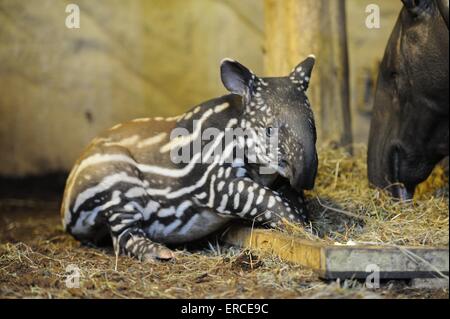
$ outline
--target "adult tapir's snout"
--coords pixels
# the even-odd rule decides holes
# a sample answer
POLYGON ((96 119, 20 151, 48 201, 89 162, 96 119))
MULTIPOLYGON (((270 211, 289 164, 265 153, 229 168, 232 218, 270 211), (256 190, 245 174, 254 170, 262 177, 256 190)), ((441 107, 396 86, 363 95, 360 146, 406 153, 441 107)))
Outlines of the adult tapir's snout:
POLYGON ((297 159, 294 158, 291 167, 292 177, 291 175, 290 182, 291 186, 298 191, 306 190, 310 190, 314 188, 314 186, 318 168, 318 160, 317 151, 314 143, 306 143, 301 145, 299 154, 297 159))

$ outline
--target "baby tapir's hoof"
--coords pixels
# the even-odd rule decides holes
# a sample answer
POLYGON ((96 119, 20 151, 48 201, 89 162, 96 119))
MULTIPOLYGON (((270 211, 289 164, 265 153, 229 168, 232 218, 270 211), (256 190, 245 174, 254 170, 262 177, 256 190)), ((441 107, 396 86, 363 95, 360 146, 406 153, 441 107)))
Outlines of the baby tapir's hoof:
POLYGON ((153 260, 167 261, 171 260, 175 258, 175 255, 173 251, 168 248, 162 245, 154 244, 158 246, 156 247, 155 248, 153 252, 146 253, 144 256, 143 261, 155 261, 153 260))
POLYGON ((152 242, 148 238, 142 237, 132 236, 127 242, 125 246, 126 251, 131 255, 136 257, 142 261, 153 261, 158 260, 165 261, 173 259, 175 256, 173 251, 161 244, 152 242))

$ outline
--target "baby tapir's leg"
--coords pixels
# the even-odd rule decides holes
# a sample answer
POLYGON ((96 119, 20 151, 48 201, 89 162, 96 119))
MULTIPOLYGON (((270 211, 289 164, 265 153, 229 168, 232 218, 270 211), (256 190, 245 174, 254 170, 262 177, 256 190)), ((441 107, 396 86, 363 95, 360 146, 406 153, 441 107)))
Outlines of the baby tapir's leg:
POLYGON ((226 215, 232 215, 249 220, 253 220, 261 224, 272 227, 283 227, 283 219, 295 223, 303 223, 303 207, 297 207, 289 200, 278 193, 266 187, 259 185, 249 178, 237 178, 217 183, 216 188, 216 194, 214 194, 215 209, 220 213, 226 215))
POLYGON ((305 199, 304 194, 303 192, 300 193, 293 189, 290 185, 286 183, 280 186, 276 186, 273 190, 278 193, 280 197, 285 199, 290 202, 293 206, 297 207, 301 212, 300 218, 306 223, 309 217, 307 206, 307 203, 305 199))
MULTIPOLYGON (((142 228, 144 216, 143 206, 152 200, 146 192, 146 182, 142 180, 140 173, 133 163, 135 160, 127 149, 119 145, 97 145, 92 151, 91 158, 98 160, 102 158, 107 159, 120 156, 124 161, 105 161, 99 170, 97 166, 87 167, 77 176, 82 182, 87 173, 90 177, 89 181, 92 185, 85 187, 73 201, 79 202, 74 209, 72 219, 74 223, 82 225, 87 223, 80 219, 83 215, 88 220, 95 217, 95 225, 101 225, 105 232, 109 230, 117 253, 123 253, 131 255, 143 260, 152 259, 169 259, 173 256, 170 250, 151 241, 146 235, 142 228), (93 183, 92 180, 98 180, 98 183, 93 183), (83 212, 93 212, 84 215, 83 212)), ((85 228, 69 225, 71 232, 78 238, 85 234, 86 241, 96 236, 94 227, 85 228)), ((89 162, 89 156, 85 161, 89 162)))
POLYGON ((133 211, 114 211, 108 214, 108 222, 116 253, 123 253, 138 258, 139 260, 146 261, 155 259, 166 260, 173 258, 174 256, 171 250, 160 244, 152 242, 141 227, 142 215, 133 211))

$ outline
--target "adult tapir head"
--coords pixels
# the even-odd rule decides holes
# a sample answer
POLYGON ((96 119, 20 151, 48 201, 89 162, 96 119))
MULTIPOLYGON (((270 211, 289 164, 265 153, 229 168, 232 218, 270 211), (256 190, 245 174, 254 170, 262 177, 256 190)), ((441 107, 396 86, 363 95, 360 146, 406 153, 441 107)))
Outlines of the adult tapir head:
POLYGON ((448 72, 449 64, 449 41, 448 24, 449 0, 402 0, 404 5, 389 41, 380 68, 375 98, 368 150, 368 176, 372 185, 390 190, 393 195, 401 199, 411 199, 416 186, 427 178, 436 164, 448 154, 449 138, 449 128, 448 124, 449 108, 448 72))
POLYGON ((232 93, 241 96, 243 101, 243 117, 245 121, 245 128, 250 129, 254 134, 253 139, 255 144, 255 163, 270 166, 277 173, 289 180, 292 187, 299 191, 313 188, 317 171, 318 161, 316 149, 316 132, 314 118, 306 93, 315 61, 314 57, 310 56, 296 67, 288 77, 261 78, 236 61, 225 59, 221 65, 221 77, 225 87, 232 93), (270 151, 265 147, 267 139, 277 141, 271 145, 276 145, 274 150, 270 151))

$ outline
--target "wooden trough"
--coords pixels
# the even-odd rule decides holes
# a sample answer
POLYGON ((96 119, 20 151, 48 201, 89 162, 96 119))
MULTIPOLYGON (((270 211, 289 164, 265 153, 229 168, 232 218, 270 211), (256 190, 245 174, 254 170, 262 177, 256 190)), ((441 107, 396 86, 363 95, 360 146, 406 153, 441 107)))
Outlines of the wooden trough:
POLYGON ((285 261, 296 263, 314 270, 321 278, 329 280, 342 279, 366 279, 369 274, 379 270, 380 279, 448 278, 449 270, 449 249, 444 247, 438 248, 362 245, 331 245, 309 240, 300 239, 275 231, 260 229, 253 229, 245 227, 233 227, 223 236, 226 243, 276 255, 285 261))

